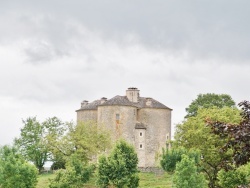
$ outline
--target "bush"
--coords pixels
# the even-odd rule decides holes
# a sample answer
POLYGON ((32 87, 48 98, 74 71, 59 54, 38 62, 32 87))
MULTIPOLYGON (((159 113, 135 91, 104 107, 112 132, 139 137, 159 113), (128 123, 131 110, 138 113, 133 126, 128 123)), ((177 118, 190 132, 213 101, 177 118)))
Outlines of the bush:
POLYGON ((199 173, 195 164, 194 159, 190 158, 186 155, 182 155, 182 160, 176 164, 176 170, 174 176, 174 183, 176 187, 177 188, 207 188, 207 184, 204 175, 199 173))
POLYGON ((38 170, 37 170, 35 166, 26 162, 17 152, 15 148, 12 148, 8 146, 5 146, 0 149, 0 187, 9 188, 35 188, 37 183, 38 170))
POLYGON ((165 171, 169 172, 173 172, 176 168, 176 164, 181 161, 183 153, 189 156, 191 158, 195 159, 195 162, 198 163, 200 157, 198 153, 194 151, 189 151, 189 153, 186 149, 182 148, 173 149, 175 148, 171 149, 167 149, 165 151, 163 148, 163 153, 162 158, 160 162, 161 166, 165 171))
POLYGON ((219 181, 219 185, 223 188, 234 188, 241 185, 246 185, 247 183, 247 173, 244 172, 239 169, 237 169, 235 170, 226 171, 224 170, 219 171, 218 176, 219 181))
POLYGON ((77 155, 72 155, 67 163, 66 170, 64 170, 62 169, 57 171, 56 176, 54 179, 50 180, 50 184, 49 187, 52 188, 69 188, 82 187, 84 183, 86 183, 90 178, 94 170, 94 165, 88 165, 82 162, 77 155))
POLYGON ((131 188, 135 188, 139 186, 139 180, 137 167, 138 161, 137 155, 133 147, 125 142, 125 141, 122 140, 117 143, 115 147, 111 153, 107 158, 103 156, 102 155, 99 159, 98 172, 98 180, 97 182, 101 187, 106 188, 110 183, 114 185, 115 187, 120 188, 127 186, 131 188))

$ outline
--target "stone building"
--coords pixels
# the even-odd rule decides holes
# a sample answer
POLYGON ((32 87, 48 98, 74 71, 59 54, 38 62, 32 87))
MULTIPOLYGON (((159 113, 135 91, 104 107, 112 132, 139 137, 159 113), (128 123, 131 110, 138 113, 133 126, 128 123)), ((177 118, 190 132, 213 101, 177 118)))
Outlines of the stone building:
POLYGON ((166 141, 171 138, 171 109, 163 104, 152 98, 140 97, 138 88, 128 88, 125 96, 116 96, 108 100, 109 99, 103 97, 99 100, 96 100, 90 103, 87 101, 82 101, 80 110, 76 110, 77 114, 77 121, 88 121, 90 120, 95 121, 99 124, 103 124, 111 133, 112 139, 116 140, 120 138, 124 138, 128 142, 134 145, 139 159, 138 167, 154 167, 157 154, 166 146, 166 141))

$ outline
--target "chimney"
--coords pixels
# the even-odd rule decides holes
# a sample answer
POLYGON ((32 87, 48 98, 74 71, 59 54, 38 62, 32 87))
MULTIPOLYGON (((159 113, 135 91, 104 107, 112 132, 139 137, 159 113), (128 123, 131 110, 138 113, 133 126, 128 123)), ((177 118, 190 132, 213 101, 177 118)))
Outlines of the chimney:
POLYGON ((129 100, 129 101, 137 103, 138 101, 139 103, 139 90, 138 89, 134 87, 131 87, 126 90, 126 95, 129 100))
POLYGON ((107 98, 103 97, 101 99, 101 104, 102 104, 107 101, 107 98))
POLYGON ((88 105, 88 102, 89 101, 85 100, 83 102, 82 100, 81 107, 87 106, 85 105, 88 105))
POLYGON ((151 106, 152 102, 152 98, 146 98, 146 106, 151 106))

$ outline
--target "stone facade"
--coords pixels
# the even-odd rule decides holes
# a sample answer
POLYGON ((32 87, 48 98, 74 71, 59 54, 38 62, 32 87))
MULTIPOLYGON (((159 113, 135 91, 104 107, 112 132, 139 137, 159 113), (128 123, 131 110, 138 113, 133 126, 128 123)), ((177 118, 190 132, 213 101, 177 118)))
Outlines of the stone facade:
POLYGON ((138 155, 139 161, 138 167, 152 167, 156 166, 155 160, 157 155, 166 145, 166 141, 171 138, 171 109, 159 102, 151 98, 140 97, 138 88, 129 88, 126 92, 126 96, 116 96, 108 100, 105 98, 88 103, 88 101, 82 101, 80 110, 77 110, 77 121, 87 121, 91 120, 103 125, 109 130, 110 130, 112 139, 115 140, 122 138, 134 146, 138 155))

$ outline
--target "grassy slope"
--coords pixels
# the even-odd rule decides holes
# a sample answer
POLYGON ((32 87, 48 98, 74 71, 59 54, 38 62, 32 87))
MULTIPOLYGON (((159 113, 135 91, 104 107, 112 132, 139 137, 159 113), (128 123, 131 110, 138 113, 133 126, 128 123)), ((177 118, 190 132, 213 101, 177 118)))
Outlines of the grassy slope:
MULTIPOLYGON (((171 178, 172 180, 172 176, 170 174, 166 173, 162 175, 156 175, 153 173, 140 173, 140 188, 171 188, 172 183, 171 178)), ((54 174, 42 174, 44 175, 40 175, 38 180, 38 184, 36 188, 46 188, 48 187, 49 179, 54 177, 54 174)), ((89 183, 84 186, 85 187, 92 188, 96 188, 95 183, 95 179, 93 178, 89 183)))

